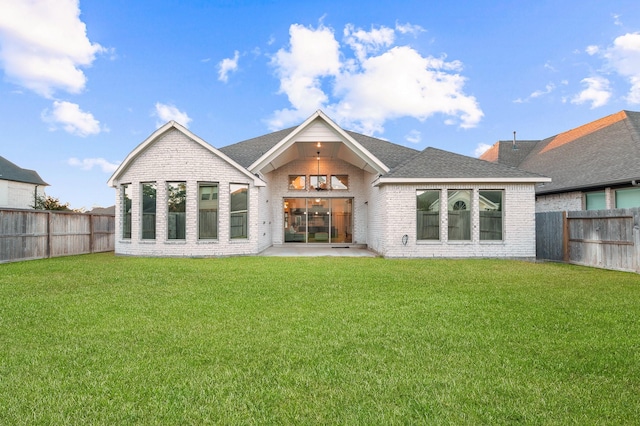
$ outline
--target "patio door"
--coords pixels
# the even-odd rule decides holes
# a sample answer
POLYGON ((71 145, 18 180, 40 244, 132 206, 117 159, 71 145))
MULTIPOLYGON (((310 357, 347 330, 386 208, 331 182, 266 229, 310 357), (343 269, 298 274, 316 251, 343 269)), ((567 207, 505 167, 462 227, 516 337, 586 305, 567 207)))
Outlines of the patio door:
POLYGON ((284 231, 284 243, 352 243, 352 212, 353 198, 320 198, 310 197, 308 198, 285 198, 283 203, 284 231))

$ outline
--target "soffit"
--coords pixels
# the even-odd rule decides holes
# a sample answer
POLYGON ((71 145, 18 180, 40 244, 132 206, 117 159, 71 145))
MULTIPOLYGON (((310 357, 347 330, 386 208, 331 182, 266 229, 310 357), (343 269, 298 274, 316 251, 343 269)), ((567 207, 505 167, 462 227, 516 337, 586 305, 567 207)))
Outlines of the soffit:
POLYGON ((263 173, 268 173, 294 161, 301 161, 316 160, 319 156, 321 160, 341 160, 370 173, 380 173, 379 166, 374 163, 377 159, 349 135, 340 134, 326 121, 325 117, 318 116, 310 122, 305 124, 291 135, 289 141, 273 148, 272 152, 268 156, 268 161, 263 161, 256 165, 258 170, 252 169, 263 173))

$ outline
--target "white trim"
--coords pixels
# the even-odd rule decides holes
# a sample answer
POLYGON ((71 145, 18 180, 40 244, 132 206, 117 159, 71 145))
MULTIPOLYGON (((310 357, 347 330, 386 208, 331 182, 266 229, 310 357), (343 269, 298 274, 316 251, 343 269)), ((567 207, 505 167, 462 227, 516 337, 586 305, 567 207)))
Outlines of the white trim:
POLYGON ((374 181, 373 186, 379 186, 383 184, 442 184, 461 183, 468 184, 491 183, 528 183, 551 182, 551 178, 539 177, 532 177, 510 178, 506 177, 498 178, 475 178, 471 177, 457 178, 391 178, 379 177, 374 181))
POLYGON ((280 155, 294 143, 294 139, 298 135, 314 121, 319 118, 332 128, 342 138, 342 142, 367 164, 371 166, 378 173, 387 173, 390 169, 376 157, 353 138, 321 111, 319 109, 306 120, 247 168, 253 173, 257 173, 272 161, 272 160, 280 155))
POLYGON ((151 145, 164 134, 170 130, 175 129, 182 133, 189 138, 204 148, 225 161, 253 180, 254 187, 262 187, 266 186, 266 182, 253 174, 226 155, 175 121, 171 120, 154 132, 133 150, 118 167, 108 181, 108 185, 115 188, 117 186, 115 182, 118 178, 131 164, 139 156, 151 145))

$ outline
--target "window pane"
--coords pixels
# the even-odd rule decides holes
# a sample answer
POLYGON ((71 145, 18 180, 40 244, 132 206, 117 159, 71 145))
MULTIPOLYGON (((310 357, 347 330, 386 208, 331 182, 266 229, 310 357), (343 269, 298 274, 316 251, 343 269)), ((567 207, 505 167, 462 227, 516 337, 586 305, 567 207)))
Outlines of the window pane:
POLYGON ((167 193, 168 213, 167 217, 168 239, 185 239, 186 235, 186 182, 167 182, 167 193))
POLYGON ((310 189, 318 189, 322 190, 327 189, 327 176, 325 175, 311 175, 310 178, 310 189))
POLYGON ((471 240, 471 190, 450 190, 448 193, 448 240, 471 240))
POLYGON ((294 190, 302 190, 306 189, 306 176, 302 175, 290 175, 289 178, 289 189, 294 190))
POLYGON ((156 239, 156 183, 144 183, 142 186, 142 239, 156 239))
POLYGON ((248 238, 248 219, 247 215, 248 211, 248 185, 244 184, 230 184, 230 191, 231 214, 230 221, 230 238, 235 239, 248 238))
POLYGON ((586 210, 602 210, 606 209, 606 205, 605 192, 604 191, 600 192, 585 193, 586 201, 586 210))
POLYGON ((295 242, 302 243, 306 242, 307 225, 306 227, 307 219, 306 202, 304 198, 292 198, 284 200, 284 242, 295 242))
POLYGON ((419 190, 417 193, 417 240, 440 240, 440 219, 439 215, 440 203, 440 190, 419 190))
POLYGON ((311 198, 307 200, 308 224, 308 242, 328 243, 330 235, 329 222, 330 218, 329 199, 323 198, 311 198))
POLYGON ((627 208, 640 207, 640 188, 630 188, 628 189, 622 189, 616 191, 616 208, 627 208))
POLYGON ((352 221, 353 199, 349 198, 335 198, 331 200, 331 243, 352 243, 352 221))
POLYGON ((336 190, 347 190, 348 188, 348 175, 332 175, 331 178, 331 189, 336 190))
POLYGON ((199 231, 199 239, 216 239, 218 236, 218 184, 201 184, 199 187, 199 231))
POLYGON ((481 191, 479 193, 479 209, 480 231, 480 240, 503 240, 503 215, 502 211, 503 199, 503 191, 499 190, 493 191, 481 191))
POLYGON ((131 239, 131 215, 132 209, 131 190, 130 185, 126 184, 121 186, 122 208, 122 239, 131 239))

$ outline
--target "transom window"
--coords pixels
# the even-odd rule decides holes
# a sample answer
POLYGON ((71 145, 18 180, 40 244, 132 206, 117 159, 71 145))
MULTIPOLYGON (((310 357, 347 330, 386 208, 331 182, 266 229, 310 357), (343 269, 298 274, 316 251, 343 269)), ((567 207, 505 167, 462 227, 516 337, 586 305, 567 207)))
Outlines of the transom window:
POLYGON ((331 185, 331 189, 336 190, 347 190, 348 188, 348 175, 332 175, 330 185, 331 185))
POLYGON ((304 175, 290 175, 289 178, 289 189, 292 190, 302 190, 306 189, 306 176, 304 175))
POLYGON ((312 189, 316 189, 323 190, 328 189, 327 184, 327 176, 325 175, 311 175, 310 178, 310 188, 312 189))

